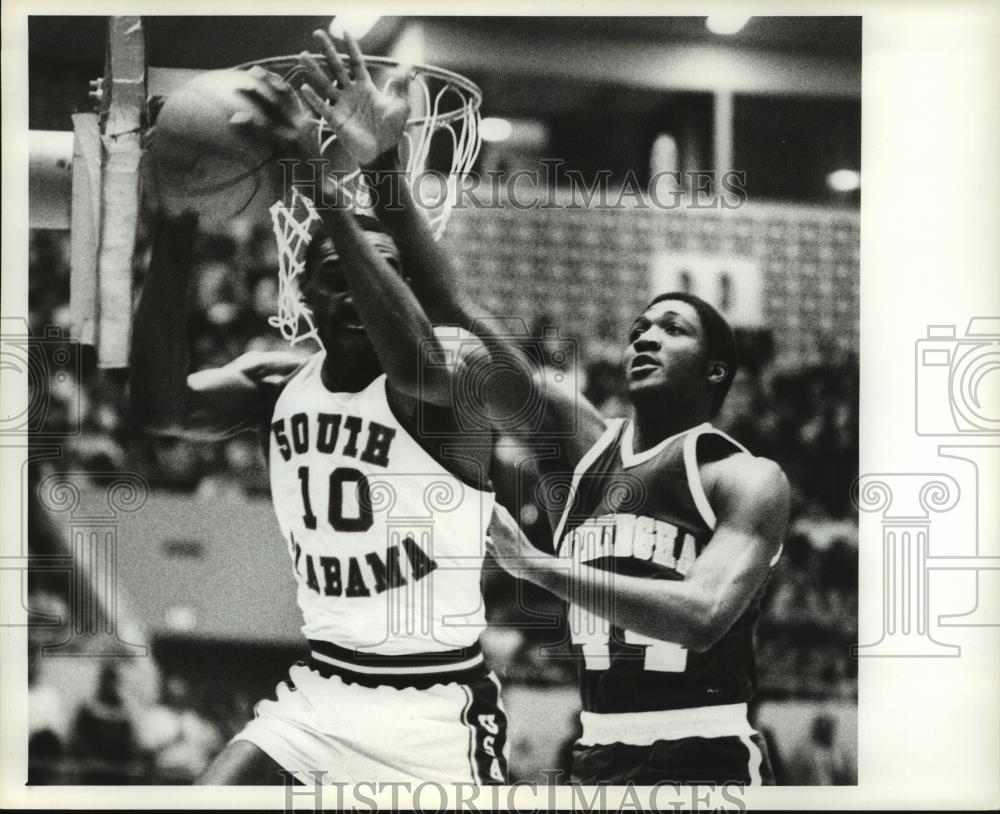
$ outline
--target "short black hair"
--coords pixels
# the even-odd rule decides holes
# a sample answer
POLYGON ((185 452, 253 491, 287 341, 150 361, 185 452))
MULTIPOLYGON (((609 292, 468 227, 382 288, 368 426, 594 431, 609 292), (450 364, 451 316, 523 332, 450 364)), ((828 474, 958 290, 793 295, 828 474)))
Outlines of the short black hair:
POLYGON ((725 362, 727 370, 725 378, 713 386, 711 410, 712 417, 719 411, 729 391, 738 368, 738 352, 735 334, 726 319, 709 303, 697 296, 687 292, 668 292, 657 296, 647 305, 644 311, 665 300, 675 300, 684 302, 692 306, 698 314, 705 338, 705 349, 708 360, 725 362))

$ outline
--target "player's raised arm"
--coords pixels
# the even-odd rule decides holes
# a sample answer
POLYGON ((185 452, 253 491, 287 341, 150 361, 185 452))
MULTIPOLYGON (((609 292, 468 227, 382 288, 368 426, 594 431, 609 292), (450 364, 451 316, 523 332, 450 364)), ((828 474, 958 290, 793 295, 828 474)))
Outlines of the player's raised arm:
POLYGON ((174 218, 161 217, 156 221, 150 265, 134 320, 130 354, 130 410, 139 428, 148 433, 209 439, 225 437, 255 426, 266 416, 276 394, 276 381, 294 370, 301 360, 291 354, 246 354, 225 367, 189 374, 187 327, 187 307, 192 270, 192 256, 197 227, 196 217, 186 215, 174 218))
MULTIPOLYGON (((371 245, 354 217, 348 210, 336 207, 321 210, 322 219, 340 255, 350 295, 390 383, 396 391, 415 399, 440 406, 452 404, 454 397, 453 379, 459 369, 454 365, 428 365, 428 361, 443 353, 432 324, 404 280, 371 245)), ((466 343, 465 355, 474 350, 466 343)))
MULTIPOLYGON (((400 94, 403 89, 400 79, 389 83, 389 94, 380 94, 369 81, 345 81, 341 72, 336 83, 350 88, 349 92, 332 88, 336 101, 328 110, 332 126, 339 126, 338 136, 363 168, 368 182, 375 192, 374 201, 379 217, 392 229, 412 291, 432 322, 456 325, 480 338, 494 359, 518 360, 517 364, 503 364, 506 376, 477 376, 478 385, 470 395, 482 400, 481 415, 496 416, 502 431, 508 416, 521 414, 525 404, 544 404, 540 425, 531 428, 540 435, 551 434, 564 437, 569 426, 578 430, 572 445, 579 448, 577 454, 568 453, 573 464, 606 428, 598 411, 579 393, 546 380, 546 371, 528 358, 518 346, 515 337, 501 328, 505 321, 496 319, 467 297, 455 266, 433 236, 425 218, 413 197, 408 178, 397 168, 394 138, 373 135, 398 127, 401 135, 405 121, 392 106, 392 94, 400 94)), ((329 62, 340 72, 345 71, 327 34, 318 30, 315 35, 329 62)), ((364 66, 356 45, 348 36, 346 40, 353 65, 364 66)), ((315 99, 317 112, 323 112, 325 103, 315 99)))
POLYGON ((507 512, 497 507, 490 530, 490 547, 499 562, 514 575, 531 581, 557 595, 630 631, 704 652, 729 631, 763 585, 783 539, 788 515, 788 482, 778 466, 771 461, 742 454, 705 466, 706 489, 718 520, 712 538, 683 580, 663 580, 626 576, 546 554, 534 548, 507 512))
MULTIPOLYGON (((453 379, 461 365, 423 364, 440 350, 434 328, 407 283, 366 237, 337 180, 324 173, 321 205, 317 207, 327 234, 334 244, 351 299, 387 378, 396 393, 444 407, 454 401, 453 379)), ((375 88, 356 49, 352 60, 353 78, 335 55, 329 53, 322 67, 306 54, 301 59, 311 82, 320 86, 323 97, 337 99, 332 107, 307 83, 301 89, 303 100, 361 157, 400 140, 409 110, 404 87, 383 94, 375 88)), ((234 120, 233 125, 273 144, 284 155, 297 161, 314 161, 321 158, 314 121, 299 103, 290 85, 278 76, 258 68, 251 71, 259 81, 254 90, 243 92, 254 107, 234 120)), ((335 270, 323 265, 316 273, 318 286, 329 289, 336 287, 335 270)), ((475 350, 465 343, 464 353, 475 350)))

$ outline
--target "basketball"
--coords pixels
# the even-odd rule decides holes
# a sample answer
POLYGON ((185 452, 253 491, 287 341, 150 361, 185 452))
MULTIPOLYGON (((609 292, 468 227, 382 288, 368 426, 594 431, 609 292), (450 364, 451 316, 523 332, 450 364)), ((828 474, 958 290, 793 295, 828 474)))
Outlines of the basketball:
POLYGON ((272 146, 236 130, 229 121, 237 110, 248 110, 252 104, 239 90, 252 88, 256 80, 244 70, 221 70, 202 73, 169 95, 159 111, 151 137, 147 159, 152 192, 171 216, 194 210, 202 223, 210 225, 227 222, 235 218, 267 220, 269 207, 282 197, 281 169, 272 146))

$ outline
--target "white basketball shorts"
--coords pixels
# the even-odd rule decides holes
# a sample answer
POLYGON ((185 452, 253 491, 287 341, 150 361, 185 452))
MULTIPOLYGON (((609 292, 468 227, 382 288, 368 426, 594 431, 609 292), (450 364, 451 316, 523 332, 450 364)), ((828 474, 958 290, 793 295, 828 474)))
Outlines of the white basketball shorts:
POLYGON ((277 686, 276 699, 258 702, 254 718, 233 740, 245 740, 255 744, 302 783, 419 782, 495 784, 507 784, 506 718, 500 698, 500 686, 494 674, 483 671, 471 680, 450 681, 419 687, 353 681, 348 674, 332 672, 318 664, 315 658, 292 666, 288 679, 277 686), (319 779, 313 772, 325 772, 319 779))

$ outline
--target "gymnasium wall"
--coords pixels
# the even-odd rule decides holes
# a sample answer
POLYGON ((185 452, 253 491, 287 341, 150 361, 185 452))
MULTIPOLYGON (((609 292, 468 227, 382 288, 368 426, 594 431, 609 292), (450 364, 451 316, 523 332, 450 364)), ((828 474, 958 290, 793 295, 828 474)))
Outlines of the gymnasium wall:
POLYGON ((826 360, 831 355, 858 352, 860 224, 857 210, 758 203, 749 203, 737 210, 630 208, 595 210, 564 208, 460 208, 454 212, 443 240, 476 299, 491 313, 518 315, 530 323, 546 315, 564 333, 617 358, 628 326, 653 293, 654 266, 666 256, 714 258, 737 275, 749 265, 760 272, 760 321, 772 335, 778 359, 789 363, 808 364, 826 360))

